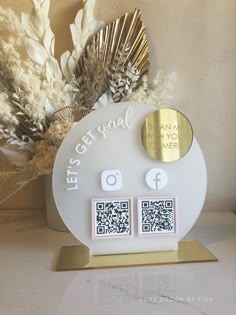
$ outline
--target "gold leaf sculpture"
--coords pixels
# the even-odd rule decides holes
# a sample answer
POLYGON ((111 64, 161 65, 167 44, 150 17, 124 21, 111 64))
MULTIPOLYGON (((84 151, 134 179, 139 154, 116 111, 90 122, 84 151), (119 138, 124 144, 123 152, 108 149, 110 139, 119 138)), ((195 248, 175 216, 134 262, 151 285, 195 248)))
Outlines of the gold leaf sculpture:
POLYGON ((108 91, 112 96, 114 102, 118 102, 142 84, 142 80, 143 76, 147 75, 149 71, 149 49, 143 21, 141 19, 141 12, 137 9, 131 13, 127 13, 120 18, 107 25, 94 35, 90 40, 78 62, 75 73, 75 78, 73 82, 76 92, 74 97, 74 101, 87 108, 91 108, 101 95, 108 91))
POLYGON ((63 122, 67 122, 71 123, 79 121, 81 119, 91 112, 93 110, 79 106, 67 106, 57 111, 50 117, 50 121, 55 121, 55 120, 63 122))

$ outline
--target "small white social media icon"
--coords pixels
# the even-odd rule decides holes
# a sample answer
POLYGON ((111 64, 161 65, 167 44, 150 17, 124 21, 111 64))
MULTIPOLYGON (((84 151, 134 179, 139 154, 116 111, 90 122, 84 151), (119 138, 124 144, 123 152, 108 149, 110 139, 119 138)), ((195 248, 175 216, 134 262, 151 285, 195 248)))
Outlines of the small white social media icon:
POLYGON ((120 171, 118 170, 106 170, 102 172, 101 177, 101 185, 103 190, 106 191, 117 191, 121 189, 122 185, 122 176, 120 171))
POLYGON ((149 188, 153 189, 154 190, 160 190, 164 188, 167 185, 168 179, 166 172, 164 170, 157 168, 153 168, 148 171, 146 175, 146 182, 149 188))

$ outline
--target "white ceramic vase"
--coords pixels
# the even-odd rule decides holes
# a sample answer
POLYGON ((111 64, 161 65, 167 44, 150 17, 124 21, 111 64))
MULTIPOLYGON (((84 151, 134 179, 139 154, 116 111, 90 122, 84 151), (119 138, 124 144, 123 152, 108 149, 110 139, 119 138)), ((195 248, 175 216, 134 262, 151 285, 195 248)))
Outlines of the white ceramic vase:
POLYGON ((47 223, 48 227, 52 229, 57 231, 68 232, 68 230, 61 218, 56 206, 53 194, 52 183, 52 175, 49 175, 45 176, 45 186, 46 206, 46 215, 47 223))

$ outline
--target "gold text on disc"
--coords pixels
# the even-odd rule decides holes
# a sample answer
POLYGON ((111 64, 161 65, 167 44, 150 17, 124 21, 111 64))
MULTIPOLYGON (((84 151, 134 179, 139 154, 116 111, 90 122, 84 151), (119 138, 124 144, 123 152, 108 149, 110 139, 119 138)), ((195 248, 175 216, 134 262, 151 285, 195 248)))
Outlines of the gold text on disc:
POLYGON ((148 154, 152 159, 157 160, 164 162, 170 162, 175 161, 183 157, 189 150, 192 144, 193 138, 193 132, 192 127, 188 119, 180 112, 173 109, 163 108, 151 113, 146 117, 141 129, 141 137, 142 143, 145 149, 148 154))

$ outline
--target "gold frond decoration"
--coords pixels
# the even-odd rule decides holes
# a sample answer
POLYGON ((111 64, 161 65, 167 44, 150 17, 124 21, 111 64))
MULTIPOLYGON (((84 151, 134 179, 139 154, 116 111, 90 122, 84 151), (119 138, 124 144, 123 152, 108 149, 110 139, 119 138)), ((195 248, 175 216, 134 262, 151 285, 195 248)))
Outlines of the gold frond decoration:
POLYGON ((50 118, 51 121, 55 121, 66 122, 70 123, 77 122, 92 111, 93 110, 84 107, 78 106, 67 106, 55 112, 50 118))
POLYGON ((141 12, 137 8, 134 12, 128 13, 108 24, 93 36, 88 44, 79 60, 76 68, 74 81, 73 81, 75 93, 75 101, 85 107, 90 108, 98 100, 100 96, 108 90, 111 94, 114 102, 119 102, 125 97, 130 94, 142 84, 142 78, 148 75, 150 65, 149 58, 149 49, 144 24, 141 18, 141 12))

